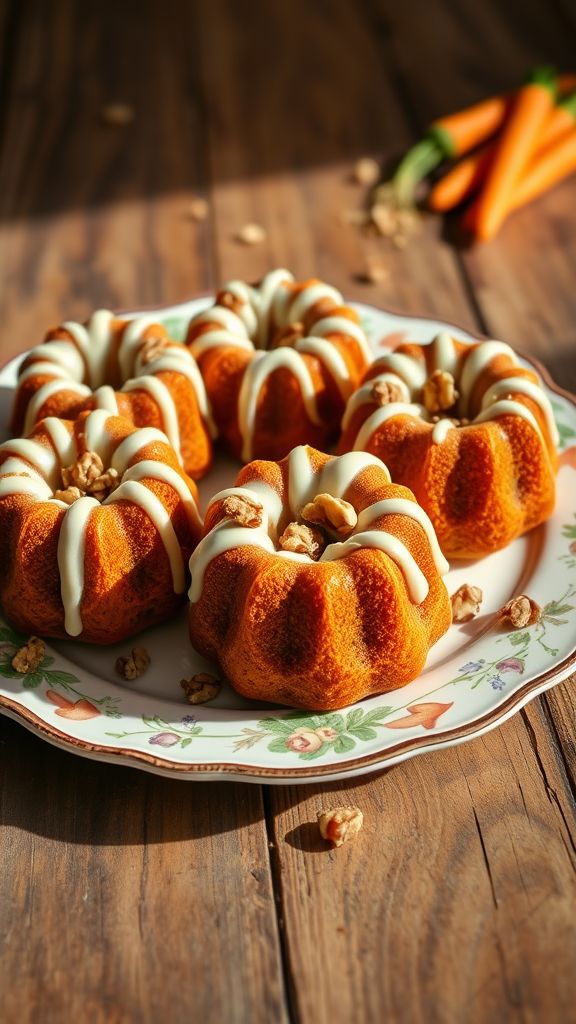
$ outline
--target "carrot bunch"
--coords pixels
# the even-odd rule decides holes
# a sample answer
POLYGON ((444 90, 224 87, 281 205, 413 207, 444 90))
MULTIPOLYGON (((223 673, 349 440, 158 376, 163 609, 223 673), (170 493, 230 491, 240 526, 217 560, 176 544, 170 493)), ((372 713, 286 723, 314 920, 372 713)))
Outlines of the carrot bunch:
POLYGON ((483 241, 493 237, 511 212, 532 200, 576 170, 576 90, 576 75, 556 76, 551 68, 539 68, 531 74, 526 83, 514 94, 492 97, 464 110, 440 119, 431 125, 424 139, 409 151, 400 164, 392 182, 395 203, 400 207, 413 206, 417 187, 422 180, 446 160, 455 161, 431 189, 428 196, 428 207, 435 211, 446 212, 467 203, 462 225, 475 239, 483 241))

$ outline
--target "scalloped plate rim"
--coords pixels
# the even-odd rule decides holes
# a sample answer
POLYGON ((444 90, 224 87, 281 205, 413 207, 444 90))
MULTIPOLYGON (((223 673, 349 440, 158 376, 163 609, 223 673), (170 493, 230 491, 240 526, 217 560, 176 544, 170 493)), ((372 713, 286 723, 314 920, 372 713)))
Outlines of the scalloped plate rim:
MULTIPOLYGON (((576 664, 576 649, 556 663, 517 686, 505 701, 466 724, 404 740, 377 751, 338 762, 306 764, 290 767, 271 767, 249 764, 237 755, 230 761, 204 762, 197 760, 193 762, 175 761, 126 746, 118 747, 104 746, 76 737, 57 728, 15 699, 14 694, 0 693, 0 713, 19 723, 29 731, 62 750, 100 762, 138 768, 161 776, 192 781, 218 781, 224 779, 254 783, 279 784, 308 783, 342 780, 385 770, 410 758, 442 748, 454 747, 485 734, 503 723, 537 697, 569 677, 576 664)), ((352 304, 378 315, 384 315, 409 325, 411 321, 424 321, 438 328, 454 328, 465 340, 486 339, 485 334, 468 330, 449 320, 442 320, 433 315, 406 313, 358 300, 350 300, 352 304)), ((576 396, 556 383, 545 366, 535 357, 515 348, 519 356, 536 368, 549 389, 570 402, 576 408, 576 396)), ((133 316, 141 313, 162 312, 164 316, 175 315, 191 304, 210 299, 210 293, 205 293, 172 305, 144 307, 136 311, 125 311, 119 315, 133 316)), ((18 363, 26 353, 19 353, 0 367, 1 374, 13 363, 18 363)))

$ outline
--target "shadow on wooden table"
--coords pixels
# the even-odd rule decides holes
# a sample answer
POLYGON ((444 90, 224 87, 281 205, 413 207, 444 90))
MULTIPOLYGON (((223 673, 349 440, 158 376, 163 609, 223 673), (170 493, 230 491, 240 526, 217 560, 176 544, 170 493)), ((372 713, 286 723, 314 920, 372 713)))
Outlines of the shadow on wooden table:
POLYGON ((230 782, 191 782, 164 778, 127 767, 99 763, 53 748, 14 722, 0 717, 0 740, 3 768, 0 784, 0 825, 29 831, 37 835, 71 844, 100 846, 149 845, 215 836, 244 829, 264 816, 259 786, 230 782))

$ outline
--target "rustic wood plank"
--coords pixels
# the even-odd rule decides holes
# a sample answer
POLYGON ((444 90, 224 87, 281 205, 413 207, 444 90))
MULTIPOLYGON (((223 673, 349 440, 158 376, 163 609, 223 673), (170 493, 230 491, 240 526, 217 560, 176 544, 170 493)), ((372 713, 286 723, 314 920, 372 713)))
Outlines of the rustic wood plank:
MULTIPOLYGON (((569 1018, 576 988, 571 966, 575 951, 573 919, 576 890, 576 857, 572 836, 575 823, 574 805, 565 775, 547 755, 537 757, 520 716, 498 730, 463 747, 406 762, 373 779, 344 785, 274 790, 268 795, 276 815, 277 858, 282 890, 290 975, 300 1021, 388 1020, 417 1022, 465 1020, 484 1021, 557 1020, 569 1018), (354 842, 330 853, 319 836, 315 822, 319 808, 342 803, 358 804, 365 813, 365 829, 354 842)), ((533 741, 541 752, 547 749, 548 731, 533 711, 533 741)))
POLYGON ((342 223, 343 212, 360 207, 366 191, 349 181, 356 156, 373 155, 386 164, 408 141, 406 122, 384 59, 360 10, 343 2, 331 5, 329 19, 322 7, 308 8, 304 20, 282 5, 254 4, 251 20, 230 0, 219 0, 208 8, 200 7, 201 60, 209 128, 210 164, 215 178, 214 205, 220 278, 256 279, 273 265, 286 265, 299 277, 318 275, 342 289, 347 296, 409 312, 443 314, 472 329, 476 325, 451 247, 439 238, 438 225, 427 221, 410 252, 395 251, 381 240, 364 238, 357 229, 342 223), (269 232, 266 244, 249 249, 234 240, 239 227, 254 220, 269 232), (380 286, 358 282, 369 258, 379 258, 389 274, 380 286), (343 38, 360 73, 347 75, 345 88, 341 88, 343 38), (246 73, 262 50, 260 40, 267 39, 261 76, 246 73), (237 74, 233 91, 221 71, 224 64, 237 74), (263 89, 267 69, 274 68, 274 75, 263 89), (295 74, 295 53, 304 72, 295 74))
MULTIPOLYGON (((261 789, 244 786, 185 784, 79 760, 49 747, 11 722, 0 721, 0 849, 2 853, 0 979, 5 1019, 65 1021, 77 1018, 98 1021, 189 1021, 191 1012, 206 1020, 285 1020, 282 972, 261 789)), ((0 161, 0 300, 3 358, 39 339, 46 326, 66 316, 84 317, 96 305, 125 306, 174 301, 206 289, 213 280, 211 223, 196 224, 185 214, 191 196, 208 194, 202 97, 189 79, 190 54, 195 47, 191 21, 181 22, 180 5, 167 5, 159 19, 155 4, 101 5, 91 11, 78 1, 49 5, 33 2, 21 6, 0 161), (134 105, 134 123, 122 129, 100 124, 100 106, 111 99, 134 105)))
POLYGON ((163 779, 126 768, 97 764, 51 748, 4 718, 0 723, 0 844, 3 867, 0 879, 0 982, 3 1020, 60 1022, 77 1019, 98 1022, 185 1022, 191 1019, 264 1022, 285 1020, 282 981, 278 968, 278 939, 260 787, 222 783, 202 784, 163 779))

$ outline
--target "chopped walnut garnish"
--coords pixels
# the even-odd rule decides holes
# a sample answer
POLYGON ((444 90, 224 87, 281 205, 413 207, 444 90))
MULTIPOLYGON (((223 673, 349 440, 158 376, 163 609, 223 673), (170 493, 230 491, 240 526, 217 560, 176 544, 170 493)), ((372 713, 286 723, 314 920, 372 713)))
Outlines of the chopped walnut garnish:
POLYGON ((278 332, 273 339, 270 348, 287 347, 293 346, 298 340, 304 336, 305 332, 304 324, 300 322, 295 322, 287 325, 278 332))
POLYGON ((12 659, 11 664, 15 671, 22 674, 26 674, 34 671, 40 664, 44 658, 45 654, 45 642, 38 637, 32 636, 23 647, 19 649, 12 659))
POLYGON ((188 204, 188 214, 191 219, 199 223, 207 219, 209 211, 209 205, 206 199, 200 197, 196 197, 188 204))
POLYGON ((469 621, 479 613, 483 597, 483 593, 481 589, 475 586, 464 584, 451 596, 452 614, 453 623, 463 623, 469 621))
POLYGON ((345 535, 349 534, 356 525, 358 517, 354 507, 348 502, 340 498, 336 498, 330 494, 324 493, 316 496, 313 501, 306 504, 299 514, 306 521, 331 529, 335 529, 338 534, 345 535))
POLYGON ((541 614, 541 607, 534 601, 525 595, 521 595, 512 599, 502 608, 500 613, 502 620, 511 624, 514 629, 518 629, 535 624, 540 620, 541 614))
POLYGON ((135 113, 134 109, 130 104, 123 102, 111 102, 102 107, 100 114, 102 121, 109 126, 118 127, 124 127, 131 123, 134 119, 135 113))
POLYGON ((83 492, 78 487, 70 486, 65 489, 57 489, 54 494, 54 498, 64 502, 68 505, 70 505, 80 498, 84 496, 83 492))
POLYGON ((370 395, 371 399, 379 405, 382 406, 390 403, 401 402, 404 397, 401 387, 393 382, 385 381, 375 381, 372 387, 370 395))
POLYGON ((207 673, 198 673, 188 680, 182 679, 180 684, 185 694, 187 701, 191 704, 200 704, 205 703, 215 698, 220 691, 221 685, 217 678, 207 673))
POLYGON ((358 159, 354 167, 353 176, 355 182, 366 187, 370 187, 376 184, 380 178, 380 167, 377 161, 369 157, 358 159))
POLYGON ((430 413, 438 413, 450 409, 458 399, 459 395, 455 387, 454 377, 448 371, 436 370, 431 375, 424 384, 423 393, 423 403, 426 409, 430 413))
POLYGON ((261 225, 254 223, 245 224, 237 233, 236 239, 243 244, 250 246, 260 244, 266 239, 267 235, 266 231, 261 225))
POLYGON ((244 496, 234 495, 226 498, 223 503, 223 509, 226 517, 233 519, 240 525, 251 528, 257 528, 262 524, 263 506, 257 501, 244 496))
POLYGON ((390 272, 382 261, 374 259, 366 261, 366 267, 364 272, 361 276, 364 281, 370 284, 381 284, 389 278, 390 272))
POLYGON ((326 545, 326 541, 322 531, 314 527, 292 522, 287 526, 278 542, 281 549, 292 552, 306 554, 313 560, 318 560, 326 545))
POLYGON ((136 647, 132 649, 130 656, 126 657, 119 657, 116 661, 115 667, 118 674, 127 680, 133 680, 140 677, 149 667, 151 660, 150 656, 146 648, 142 647, 136 647))
POLYGON ((339 847, 359 833, 363 825, 363 813, 357 806, 344 806, 318 812, 318 823, 321 836, 332 843, 334 847, 339 847))
POLYGON ((374 202, 370 210, 371 223, 380 235, 390 240, 396 248, 404 248, 407 244, 409 237, 417 228, 419 221, 419 217, 417 211, 411 208, 399 207, 389 184, 377 186, 373 195, 374 202))
POLYGON ((240 312, 244 304, 242 299, 231 291, 223 290, 218 293, 216 297, 217 305, 222 306, 237 314, 240 312))
POLYGON ((162 355, 170 344, 169 339, 161 337, 149 337, 144 341, 139 350, 138 356, 140 364, 144 366, 153 361, 162 355))
POLYGON ((111 468, 105 471, 100 456, 94 452, 84 452, 76 462, 70 466, 62 468, 62 478, 65 489, 78 488, 82 495, 91 495, 101 501, 118 486, 119 481, 118 472, 111 468))

